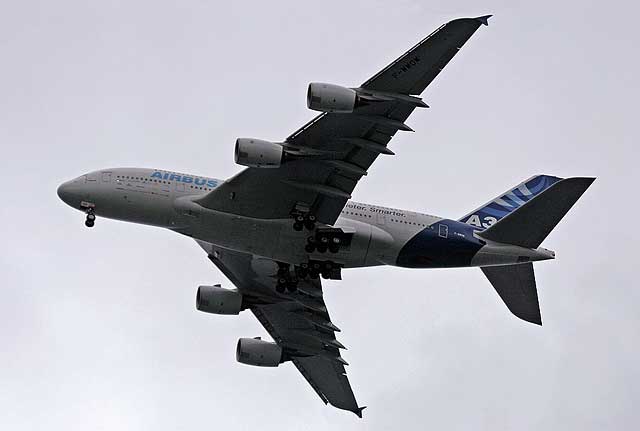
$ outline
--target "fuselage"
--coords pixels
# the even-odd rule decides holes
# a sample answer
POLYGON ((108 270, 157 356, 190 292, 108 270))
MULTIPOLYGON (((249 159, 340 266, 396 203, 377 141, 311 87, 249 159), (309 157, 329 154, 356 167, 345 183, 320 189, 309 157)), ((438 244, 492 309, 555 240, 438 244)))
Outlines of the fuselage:
MULTIPOLYGON (((298 264, 325 257, 306 252, 304 248, 309 232, 292 230, 292 219, 264 219, 245 217, 204 208, 196 202, 197 198, 215 189, 223 180, 156 169, 134 168, 115 168, 91 172, 61 185, 58 190, 59 197, 70 206, 83 211, 92 210, 96 216, 166 228, 184 235, 228 249, 249 253, 292 264, 298 264)), ((454 220, 415 212, 349 201, 345 206, 334 226, 354 234, 350 245, 331 255, 331 260, 346 268, 382 265, 390 265, 415 268, 434 268, 503 265, 554 258, 553 253, 541 248, 535 250, 483 240, 475 234, 480 228, 454 220)))

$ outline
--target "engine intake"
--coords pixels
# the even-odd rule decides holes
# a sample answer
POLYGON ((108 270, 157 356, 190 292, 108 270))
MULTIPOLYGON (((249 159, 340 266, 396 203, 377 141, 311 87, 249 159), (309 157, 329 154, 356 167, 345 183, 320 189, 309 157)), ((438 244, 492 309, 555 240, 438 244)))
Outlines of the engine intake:
POLYGON ((337 85, 324 83, 312 83, 308 85, 307 98, 307 104, 308 108, 316 111, 334 113, 350 113, 363 103, 355 90, 337 85))
POLYGON ((276 367, 281 363, 285 361, 282 348, 275 343, 264 341, 259 338, 240 338, 237 343, 236 356, 237 361, 244 364, 263 367, 276 367))
POLYGON ((243 296, 237 289, 223 289, 219 284, 214 286, 199 286, 196 295, 196 306, 197 310, 213 314, 230 315, 237 315, 242 310, 243 296))
POLYGON ((278 168, 282 164, 284 157, 284 147, 280 144, 257 139, 247 138, 238 138, 236 141, 234 158, 236 163, 245 166, 259 168, 278 168))

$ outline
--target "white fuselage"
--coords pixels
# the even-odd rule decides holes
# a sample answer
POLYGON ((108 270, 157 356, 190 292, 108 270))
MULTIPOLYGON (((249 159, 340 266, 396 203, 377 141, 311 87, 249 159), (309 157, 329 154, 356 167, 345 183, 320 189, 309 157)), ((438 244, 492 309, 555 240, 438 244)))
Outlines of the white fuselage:
MULTIPOLYGON (((78 209, 93 208, 97 216, 167 228, 174 231, 217 246, 293 264, 303 263, 311 259, 326 259, 326 254, 308 253, 303 249, 309 232, 292 230, 292 219, 259 219, 221 212, 202 207, 194 200, 216 188, 223 181, 161 170, 137 168, 116 168, 97 171, 81 176, 60 186, 58 193, 65 202, 78 209)), ((414 267, 436 267, 500 265, 516 263, 523 259, 536 260, 552 258, 547 252, 500 244, 487 244, 475 237, 473 228, 466 224, 429 215, 349 201, 334 226, 354 233, 351 245, 330 256, 332 260, 346 268, 382 265, 396 265, 414 267), (447 258, 449 248, 455 258, 447 258)))

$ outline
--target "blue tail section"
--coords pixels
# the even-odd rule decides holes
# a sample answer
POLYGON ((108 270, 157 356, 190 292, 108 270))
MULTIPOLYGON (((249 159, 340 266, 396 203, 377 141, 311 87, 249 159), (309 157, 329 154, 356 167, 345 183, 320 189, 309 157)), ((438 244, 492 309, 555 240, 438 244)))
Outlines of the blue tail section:
POLYGON ((541 193, 557 182, 562 178, 544 175, 537 175, 527 180, 481 207, 458 220, 462 222, 480 228, 487 228, 494 224, 501 219, 541 193))

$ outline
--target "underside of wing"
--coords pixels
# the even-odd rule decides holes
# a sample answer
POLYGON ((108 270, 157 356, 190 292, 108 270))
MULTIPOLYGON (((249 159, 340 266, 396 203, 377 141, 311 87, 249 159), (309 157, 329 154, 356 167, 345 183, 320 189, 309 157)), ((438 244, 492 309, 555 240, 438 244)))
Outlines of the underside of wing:
POLYGON ((420 99, 412 95, 420 94, 433 80, 480 26, 488 22, 486 17, 457 19, 442 26, 358 88, 345 90, 359 101, 359 106, 349 113, 323 112, 290 136, 282 144, 284 151, 284 162, 277 168, 247 168, 198 201, 202 205, 208 208, 250 217, 273 219, 290 217, 294 208, 305 208, 322 223, 333 224, 359 181, 380 154, 389 155, 394 153, 386 146, 398 130, 411 131, 405 122, 416 107, 427 107, 420 99))
POLYGON ((340 350, 346 348, 335 338, 335 333, 341 330, 332 323, 324 302, 321 281, 308 279, 300 280, 296 291, 280 294, 275 289, 278 264, 268 259, 220 248, 202 241, 197 241, 207 253, 210 259, 230 280, 242 294, 245 307, 250 309, 277 344, 282 350, 284 360, 291 360, 322 400, 338 408, 351 411, 361 417, 362 408, 358 406, 346 375, 345 367, 348 363, 340 356, 340 350))

